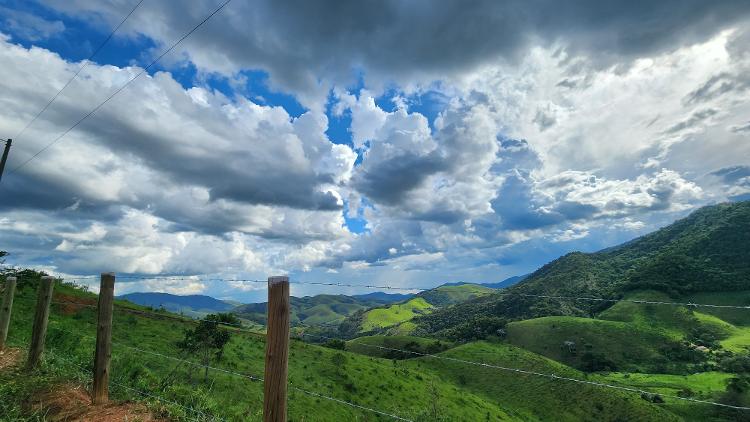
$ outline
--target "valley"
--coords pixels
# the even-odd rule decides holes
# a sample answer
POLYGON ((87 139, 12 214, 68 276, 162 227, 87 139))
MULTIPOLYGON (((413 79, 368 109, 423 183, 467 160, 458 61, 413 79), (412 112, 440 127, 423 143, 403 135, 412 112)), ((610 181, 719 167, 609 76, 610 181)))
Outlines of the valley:
MULTIPOLYGON (((749 270, 750 202, 705 208, 659 231, 614 248, 592 254, 569 254, 543 267, 512 287, 496 289, 477 284, 449 284, 408 296, 361 296, 325 295, 292 299, 292 338, 289 354, 289 420, 389 420, 373 409, 411 421, 548 421, 596 420, 711 421, 750 420, 750 347, 749 270), (325 398, 305 392, 319 391, 325 398)), ((262 420, 262 384, 255 379, 263 375, 265 304, 239 305, 228 310, 242 322, 242 328, 224 327, 231 337, 219 356, 209 365, 178 347, 185 332, 200 321, 120 299, 116 303, 114 327, 113 394, 119 400, 142 400, 152 412, 177 420, 221 418, 232 420, 262 420), (149 391, 170 401, 166 402, 136 396, 132 391, 149 391)), ((86 381, 95 332, 94 295, 64 282, 55 288, 44 370, 20 377, 22 369, 0 369, 0 413, 27 417, 30 410, 24 403, 51 385, 86 381)), ((22 352, 28 343, 35 291, 33 279, 41 274, 30 270, 24 275, 32 280, 19 284, 8 344, 22 352)))

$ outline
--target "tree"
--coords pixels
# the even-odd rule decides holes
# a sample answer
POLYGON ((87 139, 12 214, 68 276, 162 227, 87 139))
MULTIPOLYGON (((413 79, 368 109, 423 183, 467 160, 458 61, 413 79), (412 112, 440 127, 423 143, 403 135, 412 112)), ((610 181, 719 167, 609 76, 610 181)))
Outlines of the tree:
POLYGON ((207 315, 205 319, 219 322, 220 324, 236 326, 241 326, 241 321, 235 314, 231 313, 218 313, 216 314, 211 314, 207 315))
POLYGON ((225 345, 230 341, 230 333, 225 330, 220 329, 216 320, 208 317, 206 320, 201 320, 196 328, 191 330, 185 330, 185 338, 177 343, 178 348, 189 354, 195 355, 201 359, 205 367, 204 382, 208 381, 208 371, 212 355, 217 362, 222 358, 225 345))

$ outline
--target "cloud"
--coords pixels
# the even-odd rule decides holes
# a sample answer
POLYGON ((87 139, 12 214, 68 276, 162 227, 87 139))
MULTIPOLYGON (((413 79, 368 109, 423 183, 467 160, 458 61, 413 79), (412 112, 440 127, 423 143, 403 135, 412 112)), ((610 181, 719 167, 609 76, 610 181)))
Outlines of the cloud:
MULTIPOLYGON (((526 49, 539 44, 560 43, 570 55, 588 55, 595 57, 598 66, 607 67, 646 55, 656 54, 699 41, 748 17, 750 6, 741 0, 712 3, 701 1, 620 2, 608 3, 585 1, 561 3, 547 0, 519 1, 484 1, 475 2, 447 1, 439 3, 387 1, 348 5, 332 1, 312 3, 303 1, 282 2, 264 1, 233 3, 181 46, 183 53, 202 70, 233 76, 243 69, 262 69, 269 73, 272 84, 285 91, 297 93, 304 103, 311 104, 324 98, 329 85, 347 86, 356 81, 357 70, 364 70, 371 86, 384 86, 393 81, 405 87, 416 81, 430 81, 458 75, 499 59, 513 62, 521 59, 526 49)), ((188 22, 197 22, 216 5, 209 0, 186 8, 168 1, 147 5, 132 17, 131 29, 165 44, 178 38, 188 22)), ((91 19, 104 16, 110 21, 124 14, 126 5, 113 2, 53 1, 49 5, 71 15, 91 19)))
POLYGON ((730 130, 735 133, 748 132, 750 132, 750 122, 748 122, 744 124, 735 125, 731 126, 730 130))
MULTIPOLYGON (((211 234, 239 231, 273 237, 286 237, 297 226, 314 220, 327 230, 340 224, 341 186, 350 177, 356 154, 344 145, 333 145, 326 136, 327 122, 326 116, 309 112, 294 120, 283 109, 258 105, 239 98, 234 101, 217 92, 197 87, 185 90, 165 72, 150 77, 145 75, 38 159, 3 181, 8 193, 16 199, 13 203, 4 202, 0 207, 60 210, 78 203, 76 209, 65 212, 98 217, 110 222, 120 217, 115 205, 143 208, 179 226, 211 234)), ((9 131, 17 131, 41 105, 51 87, 69 78, 76 66, 45 50, 23 48, 6 42, 0 43, 0 56, 5 61, 6 75, 0 83, 16 113, 3 119, 2 124, 9 131), (46 68, 47 72, 29 74, 22 70, 29 66, 46 68)), ((49 142, 50 134, 61 133, 68 124, 139 70, 135 68, 90 65, 48 111, 46 119, 35 124, 23 139, 17 140, 7 168, 12 169, 49 142)), ((337 228, 327 234, 303 229, 314 238, 336 236, 337 228)))
POLYGON ((15 36, 28 41, 40 41, 60 35, 66 28, 63 22, 59 20, 51 21, 30 13, 0 6, 0 19, 5 31, 12 32, 15 36))
MULTIPOLYGON (((746 121, 750 112, 744 75, 748 73, 747 4, 734 2, 570 3, 421 3, 387 2, 350 5, 262 2, 236 2, 193 35, 166 65, 196 71, 195 86, 184 88, 185 75, 160 72, 139 79, 42 156, 3 180, 0 205, 0 234, 17 262, 71 274, 109 271, 265 279, 270 274, 289 273, 302 279, 424 284, 453 280, 492 281, 527 271, 572 249, 596 250, 657 228, 702 204, 748 196, 746 121), (295 119, 285 109, 249 101, 245 84, 258 70, 267 71, 271 87, 296 96, 308 109, 295 119), (351 132, 350 145, 336 145, 327 137, 330 130, 351 132)), ((0 38, 0 57, 3 61, 1 132, 16 133, 80 65, 43 48, 17 46, 0 38)), ((14 146, 9 169, 39 149, 141 69, 93 63, 14 146)), ((159 50, 218 4, 206 1, 185 9, 168 2, 145 2, 123 29, 124 37, 146 34, 159 50)), ((89 1, 51 2, 50 6, 97 25, 119 21, 127 4, 89 1)), ((258 289, 236 283, 221 285, 191 276, 184 291, 257 298, 258 289)), ((127 289, 181 288, 143 282, 127 289)))

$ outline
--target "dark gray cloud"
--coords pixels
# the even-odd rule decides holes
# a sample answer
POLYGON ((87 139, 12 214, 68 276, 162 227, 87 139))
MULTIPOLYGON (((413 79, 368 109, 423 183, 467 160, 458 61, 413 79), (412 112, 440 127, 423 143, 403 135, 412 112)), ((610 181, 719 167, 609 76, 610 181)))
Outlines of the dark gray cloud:
POLYGON ((373 200, 388 205, 396 205, 401 203, 409 192, 421 186, 431 175, 447 169, 448 165, 442 157, 435 153, 424 155, 419 155, 411 153, 405 153, 377 163, 373 165, 364 166, 352 183, 356 189, 373 200))
POLYGON ((701 123, 707 119, 715 115, 720 111, 712 108, 707 109, 703 109, 695 112, 688 118, 675 124, 664 131, 664 133, 669 134, 673 134, 679 132, 683 130, 692 128, 697 125, 701 123))
POLYGON ((744 74, 734 74, 723 72, 713 76, 698 88, 690 93, 683 101, 687 105, 705 102, 721 96, 730 92, 741 92, 750 88, 750 76, 744 74))
MULTIPOLYGON (((463 71, 500 58, 515 60, 532 43, 562 42, 569 54, 590 54, 595 62, 607 66, 698 41, 749 16, 750 3, 741 0, 714 2, 698 0, 632 1, 603 1, 585 0, 562 3, 550 0, 476 1, 365 1, 353 3, 334 0, 320 1, 259 1, 233 3, 203 29, 187 40, 184 46, 198 66, 230 74, 241 69, 258 68, 269 71, 272 80, 285 89, 297 92, 317 91, 322 77, 344 84, 355 80, 353 69, 364 69, 370 78, 382 82, 424 76, 431 78, 463 71)), ((131 29, 164 42, 176 39, 189 25, 200 20, 217 2, 212 0, 188 7, 176 2, 153 2, 146 5, 133 18, 131 29)), ((71 13, 97 17, 102 13, 114 21, 128 5, 111 2, 80 2, 50 1, 53 6, 71 13)))
POLYGON ((737 166, 727 167, 715 171, 710 174, 721 178, 725 183, 732 184, 743 178, 750 177, 750 166, 746 165, 739 165, 737 166))
POLYGON ((745 124, 735 125, 730 128, 731 132, 737 133, 750 132, 750 121, 746 123, 745 124))

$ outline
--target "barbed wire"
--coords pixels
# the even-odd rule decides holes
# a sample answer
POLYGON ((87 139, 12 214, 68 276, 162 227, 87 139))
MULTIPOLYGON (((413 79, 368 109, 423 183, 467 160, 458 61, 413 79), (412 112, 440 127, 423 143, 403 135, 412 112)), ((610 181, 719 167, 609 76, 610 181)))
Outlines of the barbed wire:
MULTIPOLYGON (((437 359, 464 364, 500 370, 527 375, 531 375, 549 379, 576 383, 654 396, 658 394, 640 388, 611 384, 540 372, 456 358, 384 346, 370 344, 354 341, 349 343, 366 347, 414 355, 416 356, 437 359)), ((143 353, 148 353, 168 359, 179 361, 236 376, 257 381, 263 380, 261 378, 200 364, 160 353, 122 344, 114 341, 112 343, 143 353)), ((309 391, 294 386, 294 389, 303 393, 356 407, 400 420, 408 420, 396 415, 369 408, 332 397, 309 391)), ((745 411, 750 410, 750 407, 731 405, 712 401, 659 393, 660 396, 672 399, 745 411)), ((337 338, 316 334, 299 333, 299 337, 315 337, 330 340, 342 340, 337 338)), ((53 326, 49 328, 71 333, 78 336, 96 340, 92 337, 53 326)))
MULTIPOLYGON (((394 348, 351 341, 350 343, 368 347, 397 352, 411 354, 422 357, 427 357, 477 366, 542 377, 550 379, 566 381, 596 386, 606 388, 628 391, 652 396, 659 395, 663 397, 728 408, 745 411, 750 410, 750 407, 729 405, 727 404, 673 395, 650 392, 639 388, 615 385, 605 383, 549 374, 528 370, 497 365, 438 355, 394 348)), ((342 340, 334 338, 320 335, 302 333, 301 335, 328 339, 331 340, 342 340)))
MULTIPOLYGON (((260 332, 250 330, 240 323, 233 323, 204 318, 202 319, 192 318, 174 315, 167 312, 162 313, 158 312, 151 312, 134 309, 124 306, 115 304, 115 306, 118 310, 128 314, 143 315, 157 319, 168 319, 188 323, 193 323, 208 322, 223 326, 228 326, 234 331, 242 332, 258 336, 265 337, 265 334, 260 332)), ((99 307, 96 305, 77 302, 59 301, 53 301, 50 303, 58 305, 84 307, 95 309, 99 307)))
MULTIPOLYGON (((206 419, 206 416, 203 412, 170 400, 164 398, 157 395, 148 393, 125 385, 110 379, 110 383, 111 383, 117 386, 157 400, 166 403, 174 405, 179 407, 186 411, 199 415, 206 419)), ((45 352, 51 354, 57 358, 69 363, 86 373, 93 374, 93 370, 82 366, 76 362, 58 353, 53 353, 50 349, 45 352)), ((201 421, 197 417, 192 420, 201 421)), ((67 331, 72 334, 79 334, 67 331)), ((87 335, 82 337, 88 337, 87 335)))
MULTIPOLYGON (((514 292, 505 293, 501 291, 487 294, 497 296, 513 296, 563 300, 572 300, 606 302, 611 303, 624 302, 638 304, 694 307, 692 308, 700 307, 720 309, 737 309, 750 310, 750 305, 734 305, 712 304, 693 302, 660 301, 643 299, 611 298, 601 298, 586 296, 572 296, 537 294, 514 292)), ((404 287, 385 285, 338 283, 336 282, 318 282, 290 281, 289 285, 311 285, 341 287, 378 289, 387 290, 418 291, 423 291, 435 289, 442 286, 426 287, 404 287)), ((267 280, 210 278, 205 279, 188 277, 179 277, 175 278, 170 276, 155 277, 151 276, 117 276, 117 278, 138 279, 161 279, 191 281, 219 281, 234 282, 267 283, 267 280)), ((72 281, 83 278, 84 277, 75 277, 72 281)), ((90 276, 93 278, 99 276, 90 276)))
MULTIPOLYGON (((205 368, 214 371, 251 380, 255 382, 264 382, 263 378, 237 372, 199 363, 153 351, 125 344, 120 342, 112 341, 113 345, 126 348, 137 352, 149 354, 170 360, 188 364, 196 367, 205 368)), ((318 393, 295 386, 290 381, 289 385, 295 390, 305 394, 335 402, 389 417, 398 420, 412 422, 412 420, 393 414, 364 406, 333 397, 318 393)), ((55 326, 50 326, 49 328, 74 335, 81 338, 85 338, 95 341, 95 337, 71 331, 55 326)))
POLYGON ((294 386, 290 384, 293 389, 302 393, 332 401, 342 404, 344 404, 352 407, 371 412, 398 420, 409 422, 415 422, 411 420, 404 418, 400 416, 382 411, 367 407, 354 403, 317 393, 310 391, 294 386))

